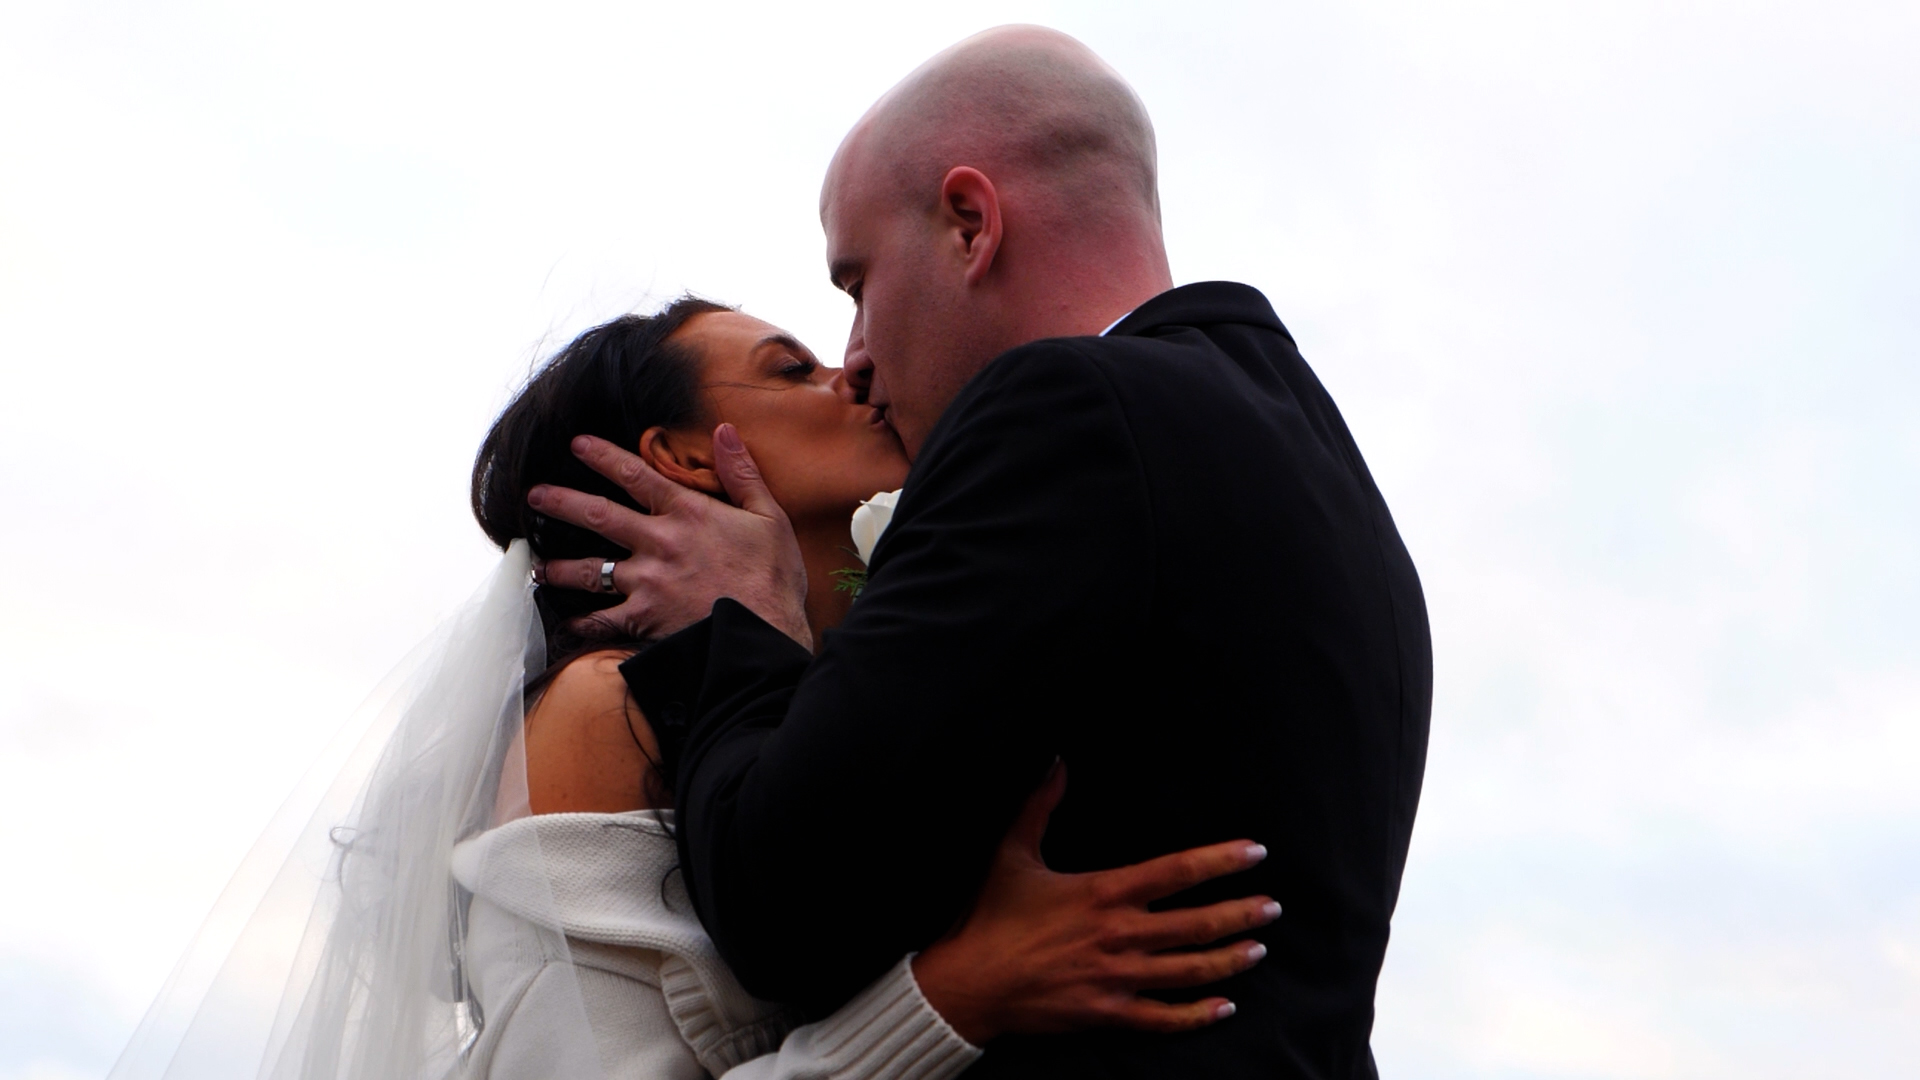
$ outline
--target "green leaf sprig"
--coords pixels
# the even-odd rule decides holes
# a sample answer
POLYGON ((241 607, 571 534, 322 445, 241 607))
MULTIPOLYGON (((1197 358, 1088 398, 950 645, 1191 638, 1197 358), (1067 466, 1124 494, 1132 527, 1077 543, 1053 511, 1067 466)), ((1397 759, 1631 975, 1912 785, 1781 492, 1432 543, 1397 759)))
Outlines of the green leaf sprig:
POLYGON ((843 568, 831 572, 836 581, 834 592, 847 592, 857 599, 867 583, 868 571, 864 568, 843 568))

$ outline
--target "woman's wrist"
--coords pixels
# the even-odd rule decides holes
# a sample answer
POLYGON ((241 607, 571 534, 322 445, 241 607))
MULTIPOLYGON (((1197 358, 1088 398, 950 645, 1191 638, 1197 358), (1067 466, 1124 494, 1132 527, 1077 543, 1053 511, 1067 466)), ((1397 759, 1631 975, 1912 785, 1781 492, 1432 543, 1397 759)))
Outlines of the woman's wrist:
POLYGON ((981 1047, 1001 1032, 994 1015, 994 1003, 984 995, 967 992, 958 976, 966 967, 953 962, 953 952, 944 941, 933 945, 913 957, 909 968, 923 997, 957 1035, 976 1047, 981 1047))

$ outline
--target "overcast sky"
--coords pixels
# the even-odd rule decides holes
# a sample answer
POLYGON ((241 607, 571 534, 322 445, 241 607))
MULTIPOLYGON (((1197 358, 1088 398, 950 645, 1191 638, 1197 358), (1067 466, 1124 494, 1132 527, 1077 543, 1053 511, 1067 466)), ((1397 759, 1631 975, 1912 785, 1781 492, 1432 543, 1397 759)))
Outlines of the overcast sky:
POLYGON ((476 585, 494 558, 463 506, 467 469, 483 429, 534 359, 590 323, 694 289, 786 326, 831 358, 843 343, 850 305, 827 285, 814 200, 837 139, 873 98, 937 48, 1001 21, 1038 21, 1080 36, 1132 80, 1156 120, 1175 279, 1239 278, 1265 290, 1345 412, 1424 577, 1435 637, 1436 695, 1427 783, 1380 993, 1374 1047, 1387 1078, 1882 1076, 1920 1074, 1920 423, 1920 6, 1896 3, 1197 2, 766 5, 332 3, 276 15, 253 3, 0 3, 0 606, 0 1080, 99 1078, 275 806, 382 673, 476 585))

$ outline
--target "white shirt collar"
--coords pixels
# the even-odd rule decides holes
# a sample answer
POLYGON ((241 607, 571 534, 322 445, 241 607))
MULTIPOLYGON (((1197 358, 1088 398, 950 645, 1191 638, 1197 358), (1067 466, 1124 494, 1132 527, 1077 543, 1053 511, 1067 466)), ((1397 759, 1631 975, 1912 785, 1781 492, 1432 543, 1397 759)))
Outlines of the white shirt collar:
POLYGON ((1104 337, 1134 312, 1131 310, 1115 320, 1102 330, 1098 336, 1104 337))

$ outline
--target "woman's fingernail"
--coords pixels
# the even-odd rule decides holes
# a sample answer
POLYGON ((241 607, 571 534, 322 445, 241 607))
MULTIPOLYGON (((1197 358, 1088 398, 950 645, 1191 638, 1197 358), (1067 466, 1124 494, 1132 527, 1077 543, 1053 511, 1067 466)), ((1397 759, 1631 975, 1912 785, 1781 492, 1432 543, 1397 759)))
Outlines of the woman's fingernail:
POLYGON ((1282 914, 1282 906, 1276 901, 1269 900, 1261 906, 1261 915, 1269 921, 1277 919, 1282 914))
POLYGON ((738 452, 744 450, 744 446, 740 439, 736 428, 730 424, 722 424, 715 430, 715 440, 725 449, 730 452, 738 452))
POLYGON ((577 455, 583 456, 591 450, 592 446, 592 440, 587 436, 582 435, 577 437, 571 441, 571 450, 577 455))
POLYGON ((1266 848, 1259 844, 1249 844, 1243 850, 1243 858, 1250 864, 1257 863, 1265 859, 1268 853, 1266 848))
POLYGON ((1229 1001, 1216 1006, 1213 1012, 1213 1018, 1216 1020, 1222 1020, 1233 1016, 1237 1010, 1236 1006, 1233 1002, 1229 1001))
POLYGON ((545 499, 546 489, 541 486, 537 486, 529 490, 527 497, 528 504, 537 508, 543 505, 545 499))
POLYGON ((1250 962, 1258 962, 1268 954, 1268 949, 1262 942, 1250 942, 1245 951, 1247 957, 1250 962))

